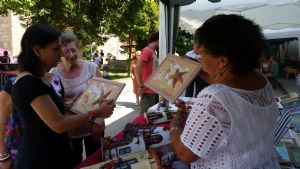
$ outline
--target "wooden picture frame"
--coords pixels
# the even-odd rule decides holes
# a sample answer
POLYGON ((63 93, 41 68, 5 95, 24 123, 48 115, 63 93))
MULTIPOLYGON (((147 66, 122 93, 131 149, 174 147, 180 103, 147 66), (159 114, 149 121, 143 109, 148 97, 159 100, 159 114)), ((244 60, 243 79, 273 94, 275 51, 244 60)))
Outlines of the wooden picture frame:
POLYGON ((166 99, 171 102, 174 102, 182 93, 194 78, 199 72, 201 68, 201 63, 193 61, 187 58, 177 56, 172 54, 168 54, 164 61, 163 61, 155 71, 149 78, 145 83, 145 85, 166 99))
POLYGON ((93 77, 85 90, 76 101, 71 108, 71 111, 79 114, 86 113, 91 110, 95 109, 98 107, 99 103, 101 104, 104 100, 113 99, 115 102, 125 86, 127 84, 119 82, 105 79, 101 78, 93 77))

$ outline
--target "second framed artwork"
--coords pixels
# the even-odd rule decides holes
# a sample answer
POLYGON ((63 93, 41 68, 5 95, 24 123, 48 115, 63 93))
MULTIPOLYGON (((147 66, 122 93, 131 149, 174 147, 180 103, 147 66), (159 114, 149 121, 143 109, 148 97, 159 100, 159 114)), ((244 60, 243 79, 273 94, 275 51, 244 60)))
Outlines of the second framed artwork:
POLYGON ((72 112, 79 113, 79 114, 88 112, 89 111, 97 108, 99 104, 106 100, 113 99, 115 102, 123 89, 125 85, 125 83, 118 82, 110 80, 95 77, 91 79, 91 81, 85 90, 73 105, 71 109, 72 112))
POLYGON ((175 101, 182 93, 191 82, 194 78, 199 72, 201 68, 201 63, 196 62, 186 58, 181 57, 171 54, 169 54, 156 70, 149 78, 146 82, 145 85, 166 99, 171 102, 175 101))

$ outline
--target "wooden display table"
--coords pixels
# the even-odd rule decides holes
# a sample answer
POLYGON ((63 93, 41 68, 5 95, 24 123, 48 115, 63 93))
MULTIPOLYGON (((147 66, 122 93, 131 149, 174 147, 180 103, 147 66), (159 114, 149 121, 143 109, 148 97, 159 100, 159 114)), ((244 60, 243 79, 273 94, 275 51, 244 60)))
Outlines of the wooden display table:
POLYGON ((289 79, 289 75, 292 74, 294 77, 295 79, 298 73, 298 70, 294 68, 286 68, 282 70, 286 71, 285 72, 286 79, 289 79))

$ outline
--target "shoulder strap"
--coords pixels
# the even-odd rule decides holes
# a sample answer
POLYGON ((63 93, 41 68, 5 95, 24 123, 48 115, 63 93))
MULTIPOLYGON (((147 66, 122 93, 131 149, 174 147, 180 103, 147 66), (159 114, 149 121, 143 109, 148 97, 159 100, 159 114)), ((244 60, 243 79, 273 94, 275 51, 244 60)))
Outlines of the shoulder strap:
POLYGON ((29 72, 27 71, 23 72, 22 72, 18 74, 14 82, 12 83, 14 84, 20 79, 25 76, 29 75, 33 75, 29 72))

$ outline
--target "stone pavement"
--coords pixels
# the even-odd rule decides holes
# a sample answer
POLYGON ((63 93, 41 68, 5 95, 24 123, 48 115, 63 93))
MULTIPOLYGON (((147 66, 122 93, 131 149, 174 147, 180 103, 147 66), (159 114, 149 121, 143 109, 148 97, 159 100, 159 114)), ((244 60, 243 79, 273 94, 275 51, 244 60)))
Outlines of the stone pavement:
POLYGON ((135 95, 133 92, 132 80, 129 78, 120 82, 126 83, 126 85, 122 92, 117 100, 116 105, 114 112, 110 118, 106 119, 105 120, 106 125, 105 136, 113 136, 120 131, 124 129, 125 125, 130 122, 137 116, 138 116, 140 110, 139 106, 135 105, 135 95))

